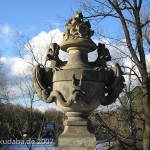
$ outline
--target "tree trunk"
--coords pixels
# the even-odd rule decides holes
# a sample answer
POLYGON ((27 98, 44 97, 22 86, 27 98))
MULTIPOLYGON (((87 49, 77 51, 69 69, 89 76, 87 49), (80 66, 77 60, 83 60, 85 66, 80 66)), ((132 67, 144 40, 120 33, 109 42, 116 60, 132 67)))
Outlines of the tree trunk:
POLYGON ((143 82, 144 80, 142 87, 143 96, 143 100, 144 116, 145 121, 144 126, 143 141, 143 150, 150 150, 150 86, 149 84, 150 82, 148 78, 143 79, 143 82))
POLYGON ((130 141, 131 139, 130 143, 132 147, 131 146, 131 150, 135 150, 136 144, 136 136, 135 127, 136 129, 135 124, 133 118, 132 110, 133 112, 132 108, 133 104, 132 103, 131 95, 129 93, 128 98, 128 118, 130 130, 130 141))

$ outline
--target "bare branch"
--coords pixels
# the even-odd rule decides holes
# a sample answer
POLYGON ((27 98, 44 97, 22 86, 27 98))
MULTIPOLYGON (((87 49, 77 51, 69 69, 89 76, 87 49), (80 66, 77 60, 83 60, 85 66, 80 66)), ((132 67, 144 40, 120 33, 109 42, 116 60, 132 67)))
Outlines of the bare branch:
POLYGON ((141 24, 141 28, 142 28, 149 24, 150 22, 150 20, 147 20, 145 23, 141 24))

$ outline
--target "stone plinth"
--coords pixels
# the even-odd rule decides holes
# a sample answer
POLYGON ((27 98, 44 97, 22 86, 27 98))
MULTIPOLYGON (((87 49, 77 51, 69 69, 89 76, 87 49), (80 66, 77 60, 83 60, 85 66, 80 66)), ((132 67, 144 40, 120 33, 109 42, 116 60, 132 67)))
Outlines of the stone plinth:
POLYGON ((65 124, 64 132, 60 135, 58 140, 59 150, 96 150, 96 139, 94 135, 88 132, 86 124, 88 123, 85 121, 70 121, 63 124, 65 124))

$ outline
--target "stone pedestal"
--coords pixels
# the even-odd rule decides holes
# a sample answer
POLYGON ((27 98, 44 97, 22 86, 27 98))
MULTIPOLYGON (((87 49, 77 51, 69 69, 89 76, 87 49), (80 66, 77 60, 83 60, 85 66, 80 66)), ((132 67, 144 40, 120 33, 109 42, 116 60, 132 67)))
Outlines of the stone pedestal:
POLYGON ((87 122, 85 121, 66 121, 68 122, 64 122, 65 128, 64 127, 64 132, 60 135, 58 140, 59 150, 96 150, 96 139, 94 135, 90 133, 89 132, 87 129, 87 122))

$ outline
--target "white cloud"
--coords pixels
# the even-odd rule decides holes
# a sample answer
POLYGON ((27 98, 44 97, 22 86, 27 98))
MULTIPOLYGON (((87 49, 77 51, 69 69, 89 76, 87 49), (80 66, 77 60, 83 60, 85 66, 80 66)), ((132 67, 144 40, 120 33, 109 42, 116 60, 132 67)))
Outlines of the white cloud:
POLYGON ((0 38, 7 44, 11 45, 13 42, 12 42, 14 37, 16 33, 17 32, 19 32, 14 30, 16 29, 12 29, 14 28, 9 25, 10 24, 5 23, 7 24, 0 25, 0 38))
POLYGON ((38 110, 44 113, 46 111, 45 107, 40 105, 41 106, 37 107, 38 110))
POLYGON ((107 45, 108 44, 110 43, 110 40, 107 38, 102 38, 100 42, 107 45))
MULTIPOLYGON (((30 74, 29 68, 30 66, 30 64, 25 61, 36 63, 33 60, 33 58, 29 50, 31 48, 32 49, 35 56, 40 60, 44 60, 46 52, 49 47, 51 42, 55 42, 59 44, 61 43, 63 34, 58 28, 47 33, 44 31, 40 32, 37 36, 33 37, 25 46, 25 47, 28 51, 28 53, 23 56, 23 59, 18 57, 2 57, 0 58, 0 62, 2 62, 5 66, 6 69, 7 67, 7 71, 9 75, 10 76, 14 77, 15 76, 22 76, 30 74), (30 44, 30 47, 29 46, 30 44)), ((7 31, 3 31, 6 32, 8 32, 9 28, 7 31)), ((64 55, 62 53, 61 51, 61 55, 64 55)), ((64 56, 60 56, 62 57, 64 56)))
MULTIPOLYGON (((47 33, 44 31, 40 32, 37 36, 33 37, 25 46, 26 49, 30 51, 32 49, 33 52, 35 56, 40 63, 44 63, 45 56, 47 51, 51 44, 52 43, 56 43, 60 45, 63 37, 63 33, 58 29, 54 29, 56 30, 52 30, 47 33)), ((66 57, 66 54, 64 52, 60 51, 60 58, 64 60, 64 57, 66 57)), ((27 56, 26 56, 24 57, 29 57, 27 56)))
POLYGON ((9 35, 11 32, 11 28, 8 24, 4 24, 1 28, 1 33, 4 35, 9 35))
POLYGON ((35 106, 36 109, 42 112, 44 112, 50 109, 55 109, 59 111, 63 111, 59 108, 58 108, 56 104, 54 103, 56 102, 50 103, 45 103, 44 101, 40 103, 40 105, 37 104, 37 106, 35 106))
MULTIPOLYGON (((56 42, 59 44, 61 44, 62 39, 63 37, 63 33, 58 29, 54 29, 56 30, 52 30, 47 33, 44 31, 40 32, 37 36, 33 37, 29 42, 33 47, 37 48, 40 47, 39 49, 39 51, 41 47, 43 48, 44 46, 44 48, 48 46, 48 44, 49 46, 52 41, 53 43, 56 42)), ((36 51, 38 49, 34 50, 36 51)))
POLYGON ((28 70, 29 64, 22 59, 18 57, 9 58, 7 57, 1 57, 0 60, 5 66, 6 67, 9 74, 9 76, 24 76, 24 74, 28 74, 29 73, 28 70))

